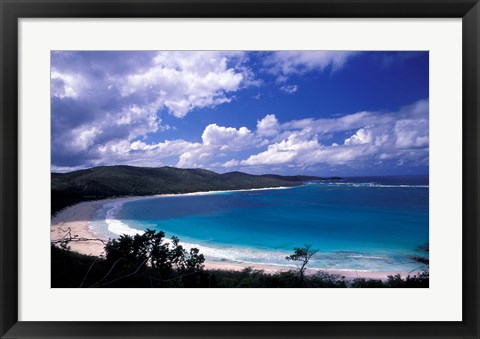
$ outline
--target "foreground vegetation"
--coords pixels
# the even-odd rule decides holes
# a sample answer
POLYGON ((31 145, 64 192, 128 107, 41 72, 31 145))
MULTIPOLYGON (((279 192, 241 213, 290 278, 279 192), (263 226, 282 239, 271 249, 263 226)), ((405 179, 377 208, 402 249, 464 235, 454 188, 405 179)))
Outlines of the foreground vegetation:
POLYGON ((125 236, 109 241, 106 246, 104 258, 82 255, 69 250, 68 245, 72 238, 52 245, 52 265, 51 269, 52 287, 92 287, 99 287, 111 288, 124 287, 147 288, 152 287, 231 288, 293 288, 297 287, 314 288, 344 288, 348 287, 365 288, 404 288, 427 287, 429 283, 428 270, 428 259, 423 256, 411 258, 422 266, 423 270, 419 273, 402 279, 399 275, 389 276, 387 280, 357 278, 349 280, 342 276, 321 271, 314 274, 306 275, 305 270, 309 260, 317 252, 308 246, 295 249, 294 253, 285 259, 300 263, 299 269, 271 274, 248 267, 242 271, 222 270, 204 270, 204 256, 195 248, 188 251, 183 248, 176 237, 166 241, 164 233, 147 230, 143 235, 125 236))

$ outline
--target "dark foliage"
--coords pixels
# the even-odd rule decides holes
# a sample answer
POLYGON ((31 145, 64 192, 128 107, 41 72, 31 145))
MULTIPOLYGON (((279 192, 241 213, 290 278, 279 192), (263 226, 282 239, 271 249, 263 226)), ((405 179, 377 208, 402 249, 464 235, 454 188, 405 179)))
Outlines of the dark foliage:
POLYGON ((52 245, 52 287, 192 287, 197 286, 203 270, 204 257, 195 247, 187 252, 179 243, 179 238, 173 237, 169 243, 164 237, 164 233, 147 230, 144 234, 132 236, 124 235, 107 243, 105 249, 107 257, 103 258, 85 256, 70 252, 67 247, 59 248, 52 245))
POLYGON ((429 280, 427 272, 402 279, 400 275, 390 276, 387 281, 360 278, 349 280, 342 276, 322 271, 312 274, 305 274, 302 281, 297 270, 271 274, 251 268, 246 268, 242 271, 222 270, 204 270, 203 265, 204 259, 197 249, 191 249, 188 253, 178 242, 178 238, 174 237, 170 243, 165 240, 163 232, 148 231, 144 235, 130 236, 123 236, 118 239, 108 242, 106 250, 106 258, 87 256, 68 251, 68 247, 61 248, 52 244, 51 248, 52 254, 52 287, 57 288, 87 287, 112 288, 122 287, 151 288, 160 287, 167 288, 171 287, 220 288, 343 288, 351 287, 360 288, 391 288, 428 287, 429 280))
POLYGON ((429 287, 429 277, 428 273, 423 272, 419 274, 411 276, 409 275, 403 280, 399 274, 392 276, 388 276, 388 280, 386 283, 388 287, 399 288, 412 288, 429 287))
POLYGON ((381 288, 388 287, 382 280, 378 279, 377 279, 376 279, 354 278, 356 279, 353 279, 350 285, 355 288, 381 288))

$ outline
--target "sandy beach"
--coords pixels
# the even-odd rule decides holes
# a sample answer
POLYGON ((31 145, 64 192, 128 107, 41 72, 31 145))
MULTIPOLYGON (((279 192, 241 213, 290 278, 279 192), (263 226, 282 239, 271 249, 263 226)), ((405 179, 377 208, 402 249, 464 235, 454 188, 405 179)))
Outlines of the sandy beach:
POLYGON ((91 239, 93 240, 75 241, 71 241, 68 245, 72 251, 87 255, 101 256, 104 251, 104 244, 100 241, 92 239, 100 239, 96 234, 90 231, 88 223, 93 217, 96 211, 101 205, 107 203, 106 199, 101 201, 83 202, 67 208, 61 211, 54 216, 51 221, 51 240, 52 242, 75 237, 85 239, 91 239))
MULTIPOLYGON (((109 239, 102 239, 89 229, 89 221, 92 220, 97 210, 107 203, 126 201, 152 197, 125 197, 127 198, 110 199, 94 201, 84 202, 69 207, 59 212, 52 218, 51 225, 51 241, 53 242, 72 237, 82 241, 72 241, 68 244, 71 250, 82 254, 96 256, 104 255, 104 242, 109 239)), ((292 270, 292 267, 260 264, 252 264, 232 262, 205 261, 205 269, 232 270, 240 271, 245 268, 250 267, 270 273, 292 270)), ((404 278, 408 272, 386 272, 346 270, 323 270, 331 274, 337 274, 348 279, 360 278, 381 279, 387 279, 388 275, 393 275, 400 273, 404 278)), ((319 269, 307 269, 306 274, 313 274, 321 270, 319 269)), ((207 194, 211 192, 190 193, 193 194, 207 194)))

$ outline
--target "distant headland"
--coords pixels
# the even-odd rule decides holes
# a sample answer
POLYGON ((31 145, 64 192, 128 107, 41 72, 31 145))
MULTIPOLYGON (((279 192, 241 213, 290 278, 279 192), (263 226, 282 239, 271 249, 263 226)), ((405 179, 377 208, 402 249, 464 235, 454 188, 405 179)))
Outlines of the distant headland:
POLYGON ((221 174, 200 168, 186 169, 167 166, 154 168, 120 165, 116 166, 102 166, 65 173, 51 173, 51 196, 52 208, 51 213, 53 214, 66 207, 80 202, 126 196, 142 196, 164 194, 179 194, 210 191, 235 190, 262 188, 287 187, 302 185, 306 182, 332 180, 341 180, 341 177, 329 177, 307 176, 302 175, 286 176, 271 174, 254 175, 236 171, 221 174))

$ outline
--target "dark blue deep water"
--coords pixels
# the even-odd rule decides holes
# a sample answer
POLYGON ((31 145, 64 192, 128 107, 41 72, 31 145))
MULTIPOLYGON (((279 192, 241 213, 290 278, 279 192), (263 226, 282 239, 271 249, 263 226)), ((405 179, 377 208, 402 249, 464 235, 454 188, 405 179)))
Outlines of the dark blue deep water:
POLYGON ((115 210, 114 218, 132 228, 140 230, 151 228, 164 231, 168 236, 177 235, 187 246, 196 246, 211 260, 282 265, 291 265, 284 259, 294 248, 308 244, 320 251, 309 267, 350 270, 409 271, 417 268, 405 256, 414 252, 417 247, 429 241, 429 199, 428 176, 400 177, 377 177, 349 178, 333 182, 311 183, 296 188, 216 193, 212 194, 149 198, 126 202, 115 210))

